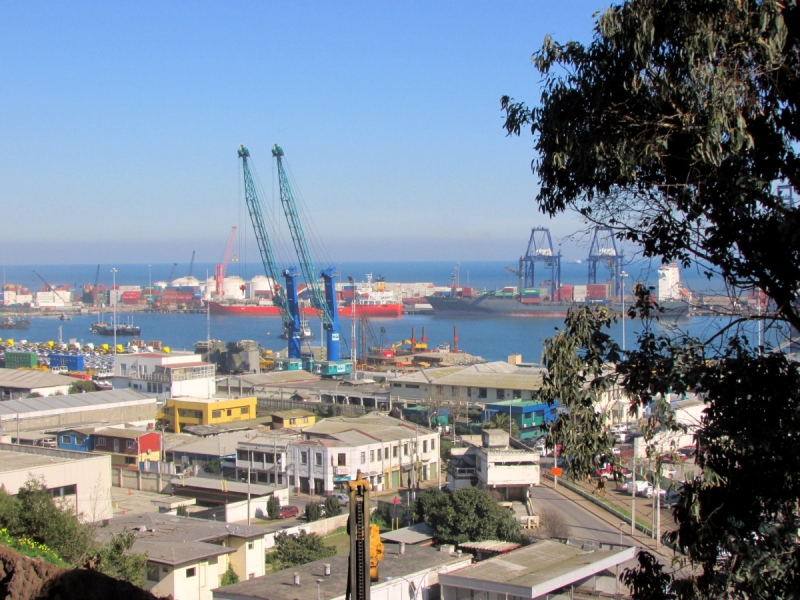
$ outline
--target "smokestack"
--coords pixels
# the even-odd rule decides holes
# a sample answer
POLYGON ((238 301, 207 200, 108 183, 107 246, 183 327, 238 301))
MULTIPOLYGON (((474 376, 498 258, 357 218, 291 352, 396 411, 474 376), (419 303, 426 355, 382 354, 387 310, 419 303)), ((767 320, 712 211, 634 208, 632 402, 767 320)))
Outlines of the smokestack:
POLYGON ((331 565, 329 564, 324 564, 324 576, 328 577, 329 576, 331 575, 331 565))
POLYGON ((423 344, 427 342, 426 331, 426 327, 424 326, 422 326, 422 330, 421 343, 423 343, 423 344))
POLYGON ((298 572, 294 572, 293 575, 293 585, 296 586, 300 586, 300 573, 298 572))
POLYGON ((402 555, 406 554, 405 553, 405 542, 400 542, 399 550, 399 554, 402 555))
POLYGON ((454 328, 453 345, 452 352, 458 352, 458 326, 454 324, 454 328))

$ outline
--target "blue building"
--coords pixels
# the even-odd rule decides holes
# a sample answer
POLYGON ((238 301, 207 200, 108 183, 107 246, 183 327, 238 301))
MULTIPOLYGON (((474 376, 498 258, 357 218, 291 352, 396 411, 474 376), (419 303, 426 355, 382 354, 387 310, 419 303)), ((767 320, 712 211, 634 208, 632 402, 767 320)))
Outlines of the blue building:
POLYGON ((523 400, 518 399, 493 402, 486 405, 482 417, 484 421, 490 420, 498 413, 511 414, 511 418, 517 423, 520 432, 519 439, 535 438, 543 435, 542 425, 556 419, 558 407, 557 403, 552 405, 536 400, 523 400))
POLYGON ((57 436, 58 449, 88 452, 94 451, 94 445, 92 435, 95 429, 87 428, 85 429, 68 429, 59 432, 57 436))

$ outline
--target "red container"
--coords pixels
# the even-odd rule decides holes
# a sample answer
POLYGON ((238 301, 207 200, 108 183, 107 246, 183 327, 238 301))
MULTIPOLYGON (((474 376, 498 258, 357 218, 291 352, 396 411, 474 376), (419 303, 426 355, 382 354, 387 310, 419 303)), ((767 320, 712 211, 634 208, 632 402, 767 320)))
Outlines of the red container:
POLYGON ((520 303, 525 304, 541 304, 541 298, 537 297, 524 297, 520 299, 520 303))

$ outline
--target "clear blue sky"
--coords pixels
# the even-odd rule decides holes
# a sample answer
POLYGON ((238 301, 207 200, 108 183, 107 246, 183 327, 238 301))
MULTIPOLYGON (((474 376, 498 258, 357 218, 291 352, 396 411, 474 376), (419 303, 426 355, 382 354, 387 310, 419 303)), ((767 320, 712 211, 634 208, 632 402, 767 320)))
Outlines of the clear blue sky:
MULTIPOLYGON (((505 138, 499 101, 503 93, 535 103, 539 96, 539 79, 529 59, 549 32, 559 41, 591 39, 594 13, 609 4, 600 0, 538 1, 493 3, 468 1, 404 2, 42 2, 5 1, 0 6, 0 132, 0 200, 3 221, 0 257, 5 264, 186 262, 194 249, 200 263, 220 260, 232 224, 252 230, 244 217, 236 148, 241 142, 249 147, 260 178, 273 203, 270 147, 279 142, 329 256, 336 260, 512 260, 524 251, 531 226, 550 226, 557 237, 573 232, 579 223, 566 217, 548 223, 533 203, 537 183, 530 171, 532 137, 505 138)), ((564 245, 567 257, 584 257, 587 249, 564 245)))

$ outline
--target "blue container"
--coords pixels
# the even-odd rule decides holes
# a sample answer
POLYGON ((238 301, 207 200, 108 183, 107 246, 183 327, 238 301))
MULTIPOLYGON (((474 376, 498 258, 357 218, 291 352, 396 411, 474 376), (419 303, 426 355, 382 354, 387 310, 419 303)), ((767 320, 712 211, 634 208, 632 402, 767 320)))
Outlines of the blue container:
POLYGON ((80 355, 51 354, 49 358, 50 360, 50 367, 65 367, 70 371, 84 371, 85 367, 84 356, 80 355))

